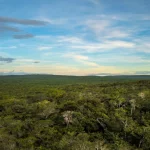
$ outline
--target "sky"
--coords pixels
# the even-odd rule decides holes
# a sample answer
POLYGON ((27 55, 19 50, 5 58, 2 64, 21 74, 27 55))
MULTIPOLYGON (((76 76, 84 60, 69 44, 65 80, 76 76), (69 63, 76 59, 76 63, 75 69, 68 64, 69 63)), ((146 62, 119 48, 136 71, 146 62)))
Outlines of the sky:
POLYGON ((22 73, 50 74, 65 75, 122 75, 131 74, 135 75, 144 74, 150 74, 150 0, 0 0, 0 74, 8 73, 9 74, 13 73, 17 74, 22 73))

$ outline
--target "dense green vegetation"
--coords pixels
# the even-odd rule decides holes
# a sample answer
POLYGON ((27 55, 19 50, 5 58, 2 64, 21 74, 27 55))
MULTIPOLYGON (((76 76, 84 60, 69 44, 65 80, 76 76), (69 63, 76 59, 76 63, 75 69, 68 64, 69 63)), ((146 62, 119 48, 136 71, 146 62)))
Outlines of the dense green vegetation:
POLYGON ((107 77, 80 77, 37 75, 30 75, 28 76, 1 76, 0 79, 0 149, 3 150, 136 150, 150 150, 150 76, 129 76, 107 77))

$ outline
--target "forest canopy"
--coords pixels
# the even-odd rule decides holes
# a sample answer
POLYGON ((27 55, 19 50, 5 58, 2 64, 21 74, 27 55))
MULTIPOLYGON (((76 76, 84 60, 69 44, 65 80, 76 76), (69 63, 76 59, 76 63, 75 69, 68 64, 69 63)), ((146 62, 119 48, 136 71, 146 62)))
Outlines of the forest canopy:
POLYGON ((134 77, 130 76, 110 77, 77 77, 57 76, 31 75, 29 76, 1 76, 0 79, 0 149, 3 150, 60 150, 126 150, 150 150, 150 76, 140 76, 134 77))

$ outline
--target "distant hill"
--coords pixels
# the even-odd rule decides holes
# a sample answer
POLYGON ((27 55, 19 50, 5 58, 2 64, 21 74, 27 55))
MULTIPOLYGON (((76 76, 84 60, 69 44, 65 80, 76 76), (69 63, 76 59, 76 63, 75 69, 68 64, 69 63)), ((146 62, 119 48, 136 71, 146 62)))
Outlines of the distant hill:
POLYGON ((55 85, 72 84, 92 84, 107 83, 120 82, 129 81, 146 80, 150 80, 150 75, 130 75, 112 76, 73 76, 55 75, 9 75, 7 76, 0 76, 0 82, 16 82, 23 83, 25 82, 31 84, 38 84, 40 83, 48 85, 55 85))

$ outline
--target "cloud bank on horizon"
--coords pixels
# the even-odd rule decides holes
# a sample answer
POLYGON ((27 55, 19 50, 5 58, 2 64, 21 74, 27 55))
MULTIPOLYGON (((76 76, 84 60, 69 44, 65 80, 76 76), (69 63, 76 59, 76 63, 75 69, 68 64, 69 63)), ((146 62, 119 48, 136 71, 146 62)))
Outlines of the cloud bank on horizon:
POLYGON ((33 0, 29 1, 23 0, 22 1, 18 0, 0 0, 0 11, 1 9, 0 18, 0 74, 8 73, 12 71, 18 73, 18 72, 35 73, 70 75, 94 75, 104 74, 108 75, 117 74, 150 74, 150 25, 150 1, 146 0, 128 0, 124 1, 116 0, 57 0, 53 1, 45 0, 33 0))

